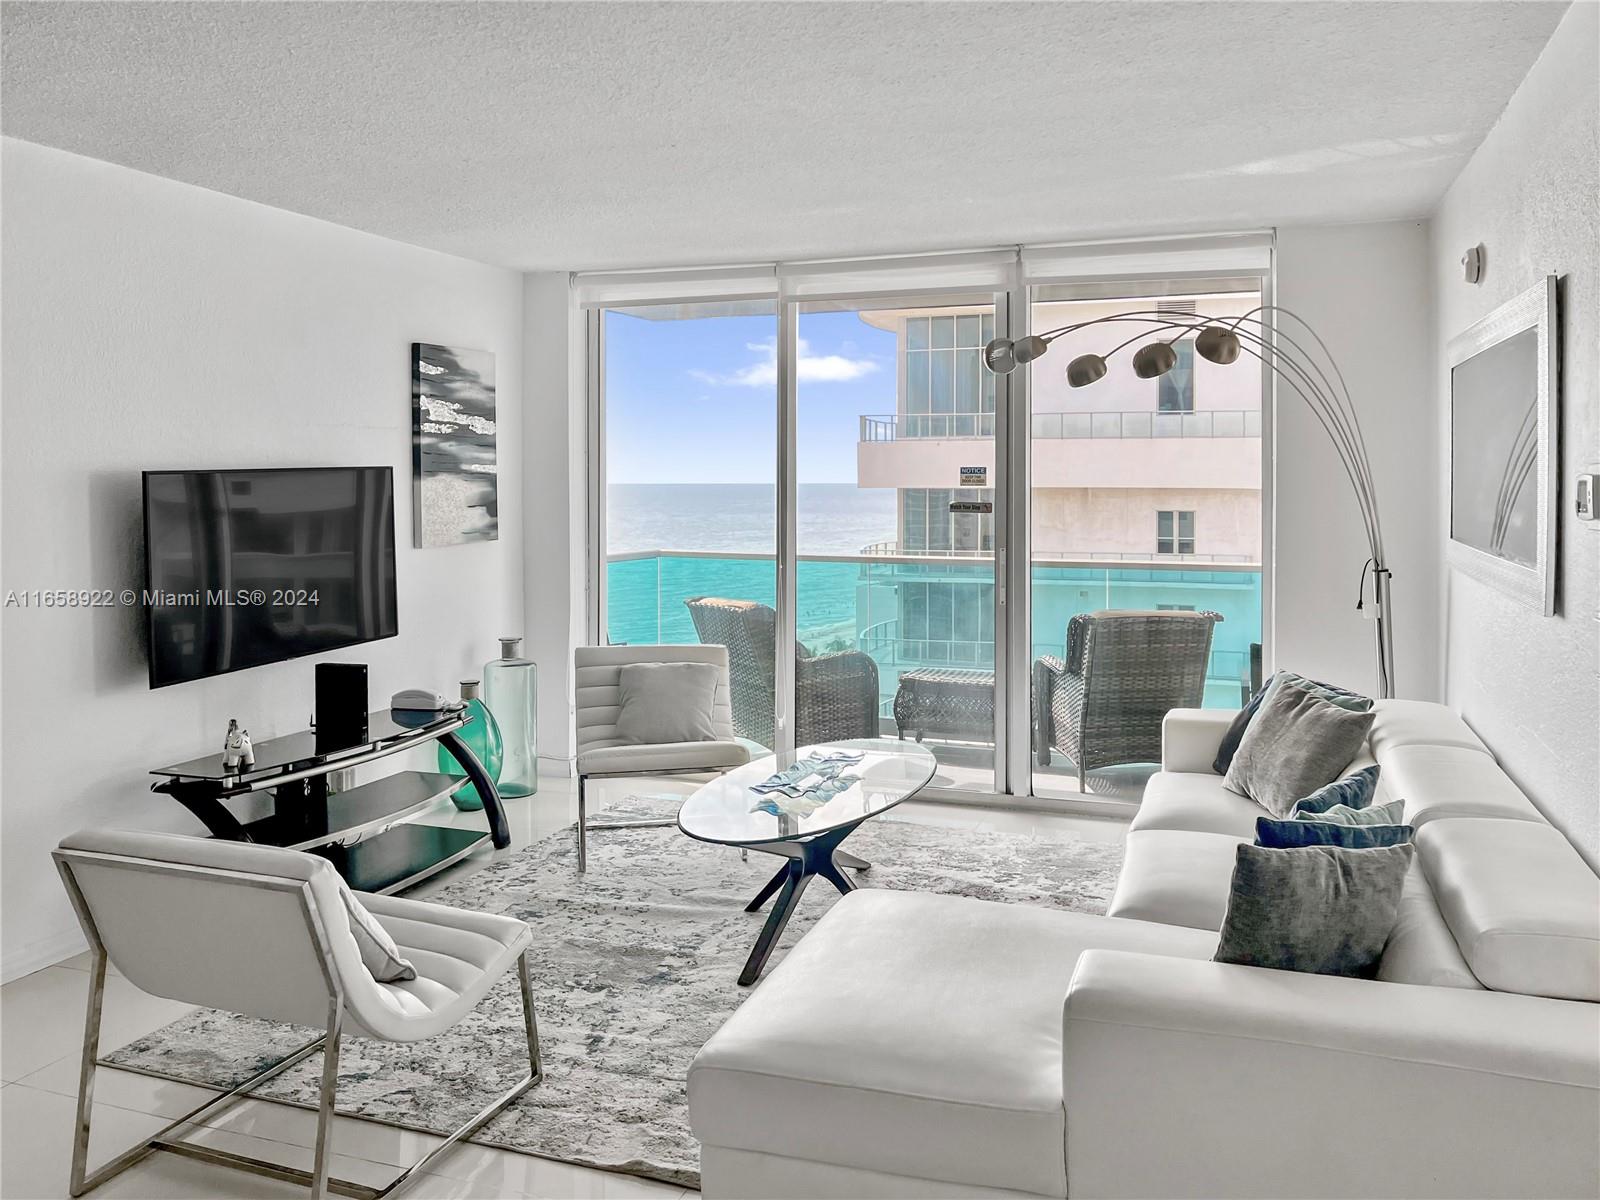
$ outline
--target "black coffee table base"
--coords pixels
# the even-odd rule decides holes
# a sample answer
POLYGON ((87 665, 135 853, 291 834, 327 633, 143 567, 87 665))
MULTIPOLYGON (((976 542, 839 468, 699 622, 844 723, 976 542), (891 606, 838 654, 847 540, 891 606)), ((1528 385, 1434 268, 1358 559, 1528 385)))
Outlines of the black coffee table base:
POLYGON ((812 877, 821 875, 845 895, 858 886, 844 869, 867 870, 871 863, 839 850, 839 844, 858 826, 858 822, 805 840, 752 844, 748 848, 786 857, 788 861, 746 907, 746 912, 757 912, 776 892, 778 897, 738 979, 739 986, 749 986, 759 978, 772 951, 812 877))

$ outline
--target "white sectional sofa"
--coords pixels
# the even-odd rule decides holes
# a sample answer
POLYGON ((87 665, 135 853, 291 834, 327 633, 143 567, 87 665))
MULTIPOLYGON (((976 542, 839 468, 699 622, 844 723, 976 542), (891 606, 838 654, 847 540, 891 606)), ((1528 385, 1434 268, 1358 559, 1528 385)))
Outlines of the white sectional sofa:
POLYGON ((1600 878, 1521 793, 1459 716, 1436 704, 1381 701, 1363 758, 1383 765, 1379 799, 1404 798, 1418 853, 1378 980, 1358 980, 1212 963, 1238 841, 1252 839, 1258 806, 1225 790, 1210 765, 1232 713, 1179 709, 1166 718, 1163 761, 1128 836, 1127 858, 1108 917, 1090 916, 953 897, 864 889, 841 899, 698 1054, 688 1078, 693 1130, 701 1142, 706 1197, 1012 1197, 1589 1196, 1600 1194, 1600 878))

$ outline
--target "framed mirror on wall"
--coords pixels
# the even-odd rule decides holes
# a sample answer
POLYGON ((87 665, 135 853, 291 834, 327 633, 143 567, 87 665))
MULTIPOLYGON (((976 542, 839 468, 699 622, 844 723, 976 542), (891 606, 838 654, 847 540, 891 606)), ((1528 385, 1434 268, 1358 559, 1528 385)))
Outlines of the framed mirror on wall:
POLYGON ((1450 342, 1450 496, 1448 556, 1451 567, 1492 586, 1546 615, 1555 614, 1557 537, 1559 396, 1557 356, 1557 277, 1551 274, 1483 319, 1450 342))

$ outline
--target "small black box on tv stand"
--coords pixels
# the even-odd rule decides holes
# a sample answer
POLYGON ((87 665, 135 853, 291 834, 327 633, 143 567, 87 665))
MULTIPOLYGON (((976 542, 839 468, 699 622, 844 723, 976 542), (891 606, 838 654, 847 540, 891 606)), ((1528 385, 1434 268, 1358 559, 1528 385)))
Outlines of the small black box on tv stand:
POLYGON ((368 719, 368 668, 367 664, 321 663, 315 666, 315 740, 317 753, 324 754, 366 744, 369 740, 368 719))

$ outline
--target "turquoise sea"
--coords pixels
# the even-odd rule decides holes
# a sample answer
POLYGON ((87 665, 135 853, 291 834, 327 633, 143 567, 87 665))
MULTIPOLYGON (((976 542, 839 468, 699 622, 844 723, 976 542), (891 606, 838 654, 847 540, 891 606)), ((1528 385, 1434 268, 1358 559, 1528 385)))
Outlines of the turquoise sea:
MULTIPOLYGON (((896 563, 860 557, 863 546, 895 538, 895 499, 893 490, 861 490, 850 484, 802 485, 799 489, 798 627, 801 641, 813 652, 862 648, 878 660, 887 703, 900 669, 918 665, 993 667, 992 561, 954 559, 931 564, 896 563)), ((685 601, 701 595, 775 603, 774 489, 760 485, 614 485, 608 492, 607 630, 612 643, 697 642, 685 601)), ((1113 608, 1187 607, 1220 612, 1209 673, 1207 703, 1237 706, 1251 643, 1260 640, 1261 582, 1259 571, 1118 566, 1038 566, 1033 567, 1033 655, 1062 655, 1067 622, 1074 613, 1113 608)))
MULTIPOLYGON (((660 550, 734 552, 772 554, 775 546, 776 492, 770 485, 632 484, 610 486, 607 499, 607 548, 610 555, 660 550)), ((896 498, 894 489, 862 489, 851 483, 798 484, 797 527, 801 554, 856 554, 869 543, 894 540, 896 533, 896 498)))

